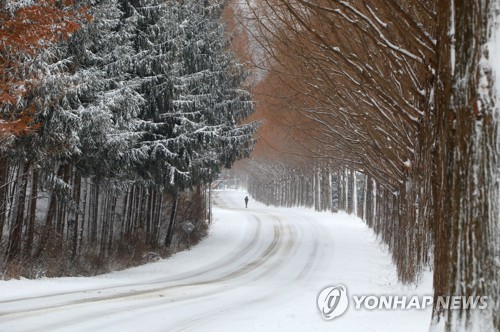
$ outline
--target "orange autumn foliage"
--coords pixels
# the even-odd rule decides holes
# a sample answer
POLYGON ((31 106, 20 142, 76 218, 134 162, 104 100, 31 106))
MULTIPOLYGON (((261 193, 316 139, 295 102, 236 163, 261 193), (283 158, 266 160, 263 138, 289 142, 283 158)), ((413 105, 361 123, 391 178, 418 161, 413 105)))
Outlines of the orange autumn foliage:
POLYGON ((80 27, 79 22, 85 19, 90 20, 86 8, 76 9, 72 8, 73 4, 67 0, 62 3, 55 0, 40 0, 29 6, 20 8, 11 13, 0 6, 0 103, 2 111, 0 115, 0 137, 11 134, 20 135, 36 128, 36 125, 30 125, 33 108, 29 106, 17 111, 16 107, 9 107, 16 110, 5 112, 5 106, 12 106, 21 98, 27 95, 31 88, 36 77, 32 74, 26 74, 25 65, 43 49, 70 35, 80 27))

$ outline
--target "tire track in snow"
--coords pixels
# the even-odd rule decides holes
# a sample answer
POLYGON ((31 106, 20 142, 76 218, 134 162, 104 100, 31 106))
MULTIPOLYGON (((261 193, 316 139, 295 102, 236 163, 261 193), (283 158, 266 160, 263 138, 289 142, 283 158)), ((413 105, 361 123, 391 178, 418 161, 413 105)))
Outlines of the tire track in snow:
MULTIPOLYGON (((233 279, 237 279, 243 275, 250 273, 262 265, 278 251, 278 245, 284 229, 280 222, 274 228, 274 233, 273 240, 259 256, 243 266, 235 270, 220 277, 211 279, 204 281, 165 286, 156 288, 138 291, 130 291, 127 293, 115 294, 107 296, 100 296, 89 298, 70 301, 56 305, 1 313, 0 316, 15 319, 23 317, 47 314, 52 311, 62 311, 72 306, 82 305, 105 301, 121 300, 142 297, 146 295, 158 294, 152 298, 157 301, 141 305, 133 304, 124 308, 117 309, 113 308, 107 313, 101 310, 92 315, 85 314, 85 321, 94 318, 99 318, 107 314, 113 315, 122 313, 126 311, 149 308, 166 303, 171 303, 188 300, 205 296, 209 296, 219 292, 219 290, 205 292, 204 294, 193 294, 172 299, 167 297, 169 291, 178 291, 178 290, 227 282, 233 279), (158 298, 159 293, 163 293, 161 298, 158 298)), ((261 231, 261 221, 259 217, 255 216, 255 220, 258 225, 256 235, 250 243, 235 255, 233 257, 240 258, 244 256, 250 248, 257 246, 261 231)), ((62 322, 60 321, 56 324, 43 327, 50 329, 65 326, 75 320, 73 319, 62 322)), ((127 286, 118 286, 120 287, 101 288, 100 290, 122 288, 127 286)), ((45 299, 53 296, 49 296, 34 297, 34 299, 45 299)), ((83 292, 69 292, 70 295, 83 292)), ((194 275, 199 275, 204 273, 198 273, 194 275)), ((52 295, 59 296, 62 294, 52 295)))
MULTIPOLYGON (((148 285, 160 285, 166 283, 174 282, 200 276, 208 272, 212 272, 225 267, 230 263, 238 260, 248 253, 248 251, 257 245, 261 235, 261 220, 257 219, 255 223, 256 226, 253 231, 252 236, 244 248, 234 254, 225 257, 213 263, 203 267, 198 270, 185 272, 157 280, 145 282, 148 285)), ((105 287, 87 289, 75 291, 62 292, 54 294, 48 294, 44 295, 18 298, 0 301, 0 305, 17 303, 25 301, 44 300, 65 296, 86 293, 98 293, 106 291, 118 290, 123 289, 130 292, 130 287, 144 286, 144 283, 131 283, 121 285, 105 287)), ((11 312, 0 310, 0 317, 6 315, 11 314, 16 312, 11 312)), ((95 296, 96 299, 104 296, 95 296)), ((89 301, 93 299, 89 297, 89 301)))
MULTIPOLYGON (((292 247, 296 245, 295 238, 295 231, 293 225, 283 225, 280 219, 275 216, 270 216, 273 220, 273 232, 274 234, 272 242, 262 254, 260 258, 247 265, 243 266, 242 268, 212 282, 226 284, 232 280, 237 280, 244 276, 251 277, 251 281, 245 284, 258 284, 260 280, 266 278, 287 262, 280 259, 283 254, 290 251, 292 247), (277 261, 265 269, 260 268, 273 259, 277 261)), ((189 330, 197 326, 203 325, 206 321, 211 320, 213 314, 223 312, 246 305, 259 302, 274 296, 276 292, 272 292, 253 300, 240 300, 227 306, 223 310, 218 306, 194 318, 191 317, 187 322, 181 322, 176 324, 173 330, 178 331, 189 330)), ((202 294, 191 294, 177 299, 170 304, 176 304, 180 302, 184 305, 190 301, 202 302, 204 298, 215 295, 219 296, 224 292, 228 292, 241 285, 236 284, 202 294)), ((92 327, 100 330, 106 330, 106 328, 112 327, 114 323, 108 321, 105 325, 97 325, 92 327)), ((145 310, 161 306, 161 303, 157 304, 150 303, 139 308, 145 310)), ((201 283, 199 284, 207 285, 211 283, 201 283)), ((121 318, 114 319, 115 323, 121 318)), ((137 311, 137 306, 132 307, 137 311)))

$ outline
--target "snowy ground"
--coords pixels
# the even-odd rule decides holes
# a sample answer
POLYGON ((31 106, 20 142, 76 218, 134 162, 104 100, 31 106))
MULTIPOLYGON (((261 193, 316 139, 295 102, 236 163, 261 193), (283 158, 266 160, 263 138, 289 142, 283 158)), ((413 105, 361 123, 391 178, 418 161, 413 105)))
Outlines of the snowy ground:
POLYGON ((217 206, 214 210, 215 220, 208 238, 189 251, 178 253, 170 259, 140 267, 91 278, 62 278, 52 279, 0 281, 0 331, 266 331, 427 331, 430 323, 431 309, 407 311, 395 310, 355 310, 352 302, 346 314, 329 321, 323 320, 316 306, 317 295, 326 286, 344 284, 350 294, 367 295, 376 294, 431 295, 431 281, 428 273, 419 289, 403 286, 397 283, 395 270, 388 254, 375 238, 370 230, 356 218, 343 214, 317 213, 307 209, 297 208, 290 209, 266 207, 251 200, 248 209, 243 208, 245 193, 236 191, 218 192, 217 206))

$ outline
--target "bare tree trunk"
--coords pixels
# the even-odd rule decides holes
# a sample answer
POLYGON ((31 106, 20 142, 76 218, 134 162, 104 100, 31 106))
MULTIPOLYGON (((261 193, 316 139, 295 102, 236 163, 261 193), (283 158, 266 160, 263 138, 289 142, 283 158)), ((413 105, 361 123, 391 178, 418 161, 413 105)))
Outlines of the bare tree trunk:
POLYGON ((373 228, 373 217, 374 219, 373 211, 374 207, 373 190, 373 181, 371 177, 370 176, 366 176, 365 195, 365 216, 364 218, 367 225, 371 228, 373 228))
POLYGON ((100 244, 99 248, 101 257, 106 257, 107 251, 106 253, 108 235, 107 233, 109 229, 109 217, 108 215, 110 196, 107 192, 102 195, 101 207, 100 226, 100 238, 99 236, 100 244))
POLYGON ((211 183, 210 183, 208 191, 209 191, 208 196, 208 216, 209 224, 211 224, 212 220, 212 196, 211 183))
POLYGON ((346 191, 347 189, 345 185, 345 172, 343 168, 342 169, 338 171, 338 177, 337 175, 338 181, 338 210, 342 211, 346 211, 346 191))
POLYGON ((123 202, 121 215, 121 219, 119 235, 119 239, 120 241, 124 239, 126 230, 127 220, 128 215, 127 212, 129 203, 130 195, 130 191, 132 186, 128 186, 124 197, 123 198, 123 202))
POLYGON ((499 154, 498 139, 498 107, 492 99, 493 91, 491 68, 483 64, 491 55, 487 44, 490 32, 488 28, 497 13, 489 14, 495 1, 461 1, 445 0, 439 3, 439 53, 442 58, 438 72, 440 82, 449 82, 437 90, 436 125, 439 142, 435 157, 437 161, 436 179, 433 190, 436 207, 434 281, 435 296, 488 296, 488 309, 472 312, 464 308, 454 310, 434 307, 434 322, 445 319, 445 331, 461 331, 470 326, 470 330, 500 331, 500 304, 499 265, 500 249, 498 169, 499 154), (449 43, 450 38, 454 40, 454 44, 449 43))
POLYGON ((314 189, 313 187, 314 193, 314 202, 315 210, 317 211, 321 211, 321 203, 322 205, 321 198, 321 188, 322 186, 321 171, 318 165, 314 171, 313 177, 314 189))
POLYGON ((146 243, 151 243, 151 229, 153 209, 154 194, 154 190, 151 186, 147 191, 147 198, 146 196, 147 201, 146 205, 147 207, 145 213, 145 229, 146 243))
POLYGON ((142 200, 143 193, 141 187, 137 186, 135 195, 135 199, 134 214, 132 226, 133 226, 131 230, 132 234, 135 235, 139 233, 140 224, 142 200))
POLYGON ((355 191, 355 187, 354 172, 351 170, 346 170, 346 178, 347 192, 346 196, 347 204, 347 213, 350 214, 355 214, 355 202, 356 198, 355 197, 356 193, 353 191, 355 191))
MULTIPOLYGON (((60 249, 62 250, 65 238, 65 226, 67 218, 66 217, 66 201, 61 199, 57 201, 56 224, 55 230, 56 228, 56 235, 59 242, 60 249)), ((60 167, 59 171, 62 178, 63 182, 69 186, 71 185, 70 180, 70 170, 71 168, 69 164, 65 164, 60 167)), ((69 195, 69 192, 64 192, 63 195, 69 195)))
POLYGON ((5 261, 6 261, 7 266, 13 262, 21 256, 22 240, 22 235, 24 220, 24 216, 26 197, 26 192, 28 180, 28 174, 30 165, 28 162, 22 163, 19 169, 20 179, 21 183, 20 183, 18 192, 16 194, 17 198, 14 200, 15 204, 13 206, 14 212, 9 237, 5 261))
POLYGON ((38 190, 38 170, 35 168, 33 168, 32 173, 32 178, 30 198, 29 211, 29 215, 27 221, 26 233, 24 246, 25 250, 25 256, 31 256, 32 252, 32 247, 34 243, 34 232, 36 217, 37 202, 38 190))
POLYGON ((9 170, 7 182, 9 184, 8 189, 7 201, 6 208, 7 215, 6 216, 6 220, 8 229, 7 233, 10 233, 10 229, 12 222, 13 218, 11 218, 12 213, 15 213, 14 205, 16 205, 16 201, 18 197, 17 192, 18 185, 19 183, 18 179, 19 175, 19 168, 23 166, 18 165, 11 166, 8 170, 9 170), (10 193, 9 191, 10 188, 10 193))
POLYGON ((35 258, 40 256, 43 251, 45 251, 50 240, 53 232, 53 222, 54 216, 56 209, 56 198, 55 193, 52 192, 49 198, 48 208, 42 233, 40 238, 40 242, 36 253, 34 256, 35 258))
POLYGON ((81 226, 78 239, 80 251, 84 244, 84 236, 86 228, 88 229, 88 222, 89 214, 87 211, 87 207, 88 187, 88 183, 87 179, 84 179, 83 194, 82 210, 81 221, 81 226))
POLYGON ((3 237, 3 231, 6 219, 7 202, 8 182, 8 161, 6 157, 0 156, 0 244, 2 243, 3 237))
POLYGON ((165 241, 165 246, 169 248, 171 246, 175 227, 175 222, 177 211, 177 207, 179 198, 179 194, 178 191, 174 191, 172 195, 172 200, 173 200, 171 213, 170 220, 165 241))
POLYGON ((115 219, 117 198, 118 197, 114 196, 111 199, 111 204, 109 220, 109 225, 107 243, 107 251, 108 255, 112 253, 113 244, 115 219))
POLYGON ((132 225, 132 221, 134 213, 133 214, 134 208, 134 204, 135 194, 136 190, 135 185, 132 185, 130 189, 128 194, 129 196, 127 205, 128 205, 127 211, 126 213, 127 215, 125 224, 124 228, 124 234, 125 238, 130 238, 131 234, 132 225))
MULTIPOLYGON (((72 261, 76 258, 78 251, 78 239, 79 229, 80 211, 74 211, 74 219, 70 222, 72 223, 71 256, 72 261)), ((81 176, 76 169, 75 171, 74 192, 74 199, 78 207, 80 207, 81 187, 81 176)))
POLYGON ((91 246, 97 244, 98 237, 99 215, 99 184, 93 182, 92 187, 92 192, 90 204, 91 209, 92 213, 92 217, 90 221, 90 225, 89 230, 90 231, 89 238, 91 246))

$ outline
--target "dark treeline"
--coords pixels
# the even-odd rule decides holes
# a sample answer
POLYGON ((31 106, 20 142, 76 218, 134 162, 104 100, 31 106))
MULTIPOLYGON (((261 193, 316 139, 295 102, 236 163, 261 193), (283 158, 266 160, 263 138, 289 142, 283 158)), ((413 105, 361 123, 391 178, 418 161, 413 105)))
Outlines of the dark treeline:
MULTIPOLYGON (((245 76, 244 70, 228 50, 229 40, 222 21, 224 1, 176 1, 148 0, 140 1, 104 0, 84 4, 89 16, 79 21, 80 28, 66 39, 50 44, 29 56, 1 48, 3 57, 21 65, 22 79, 30 81, 29 90, 16 100, 1 103, 2 121, 15 121, 15 115, 30 112, 29 129, 22 132, 2 130, 0 156, 0 272, 4 279, 21 275, 29 277, 91 274, 129 265, 172 252, 201 238, 207 231, 207 189, 222 167, 230 167, 234 161, 250 154, 256 124, 238 124, 254 110, 250 95, 242 86, 245 76), (191 222, 195 228, 191 235, 183 231, 183 222, 191 222)), ((15 20, 19 4, 0 1, 2 13, 15 20)))

